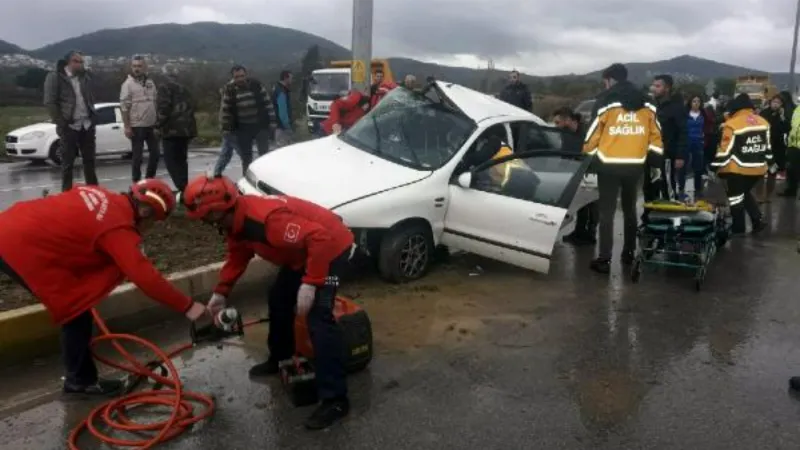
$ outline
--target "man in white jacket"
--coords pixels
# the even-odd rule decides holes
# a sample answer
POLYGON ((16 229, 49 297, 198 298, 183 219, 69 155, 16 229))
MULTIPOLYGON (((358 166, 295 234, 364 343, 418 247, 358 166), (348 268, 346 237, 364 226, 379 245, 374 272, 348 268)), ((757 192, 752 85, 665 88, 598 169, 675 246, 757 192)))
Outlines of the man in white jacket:
POLYGON ((157 92, 155 82, 147 75, 147 65, 144 56, 136 55, 131 59, 131 72, 121 86, 120 100, 122 116, 125 128, 125 135, 131 140, 132 162, 132 180, 135 184, 142 178, 141 169, 145 142, 149 153, 148 163, 145 178, 154 178, 156 174, 160 157, 159 140, 155 126, 157 117, 156 112, 156 100, 157 92))

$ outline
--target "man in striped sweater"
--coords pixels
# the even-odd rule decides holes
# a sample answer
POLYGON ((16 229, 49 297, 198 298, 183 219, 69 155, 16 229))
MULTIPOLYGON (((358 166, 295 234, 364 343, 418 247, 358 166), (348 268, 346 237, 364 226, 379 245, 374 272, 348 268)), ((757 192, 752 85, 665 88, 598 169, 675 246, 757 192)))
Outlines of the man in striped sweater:
POLYGON ((252 147, 255 142, 259 156, 269 152, 269 138, 274 135, 277 121, 272 101, 265 87, 258 81, 248 77, 247 69, 239 64, 231 69, 232 79, 223 89, 220 112, 220 122, 223 136, 233 135, 242 160, 244 172, 252 161, 252 147))

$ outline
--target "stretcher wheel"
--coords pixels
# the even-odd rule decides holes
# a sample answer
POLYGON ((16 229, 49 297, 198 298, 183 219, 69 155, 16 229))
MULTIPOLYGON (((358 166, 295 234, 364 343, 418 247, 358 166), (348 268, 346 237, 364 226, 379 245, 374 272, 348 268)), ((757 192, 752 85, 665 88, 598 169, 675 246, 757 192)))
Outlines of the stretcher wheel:
POLYGON ((634 261, 633 265, 631 269, 630 278, 633 283, 638 283, 640 279, 642 271, 642 266, 641 257, 637 257, 634 261))

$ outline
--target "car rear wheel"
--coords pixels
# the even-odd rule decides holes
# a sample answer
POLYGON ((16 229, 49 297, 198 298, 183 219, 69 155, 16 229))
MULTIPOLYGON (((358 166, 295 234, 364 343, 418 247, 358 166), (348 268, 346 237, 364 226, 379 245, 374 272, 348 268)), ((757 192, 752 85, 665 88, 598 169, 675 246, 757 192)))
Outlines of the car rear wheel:
POLYGON ((412 281, 423 277, 427 272, 433 259, 435 249, 431 232, 429 227, 421 223, 411 223, 391 229, 382 240, 378 257, 378 266, 381 277, 393 283, 402 283, 412 281))
POLYGON ((62 154, 63 150, 60 141, 55 141, 51 146, 49 152, 49 159, 56 165, 60 166, 62 163, 62 154))

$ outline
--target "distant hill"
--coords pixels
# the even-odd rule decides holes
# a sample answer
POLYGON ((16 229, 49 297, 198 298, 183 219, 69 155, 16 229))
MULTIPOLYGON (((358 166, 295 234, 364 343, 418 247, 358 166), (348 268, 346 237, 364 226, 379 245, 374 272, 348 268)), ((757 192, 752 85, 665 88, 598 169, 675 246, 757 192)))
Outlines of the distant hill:
POLYGON ((23 49, 11 43, 6 41, 0 40, 0 55, 5 54, 18 54, 27 53, 23 49))
POLYGON ((349 54, 348 50, 329 40, 297 30, 261 24, 224 24, 209 22, 201 22, 186 25, 174 24, 161 24, 119 29, 106 29, 55 43, 30 52, 32 56, 46 60, 58 59, 71 49, 78 49, 92 56, 125 56, 148 53, 170 56, 192 57, 205 60, 241 62, 245 64, 257 62, 261 66, 277 67, 298 61, 310 46, 318 45, 322 53, 338 58, 345 57, 349 54))
MULTIPOLYGON (((745 74, 767 74, 767 72, 739 66, 732 65, 689 55, 683 55, 670 59, 651 62, 642 62, 626 63, 629 73, 629 79, 636 83, 647 83, 655 76, 659 74, 670 74, 678 81, 704 81, 717 78, 733 78, 745 74)), ((789 73, 772 73, 772 81, 781 88, 789 83, 789 73)), ((602 70, 597 70, 586 75, 590 77, 600 78, 602 70)))
MULTIPOLYGON (((328 59, 348 59, 350 54, 349 50, 327 39, 297 30, 262 24, 223 24, 211 22, 200 22, 191 24, 159 24, 120 29, 107 29, 64 40, 32 51, 26 51, 8 42, 0 41, 0 53, 24 53, 43 60, 54 61, 70 50, 77 49, 94 56, 115 57, 146 53, 224 62, 238 62, 269 68, 277 68, 295 64, 300 60, 307 49, 313 45, 319 46, 322 55, 328 59)), ((688 55, 658 61, 627 63, 631 80, 637 83, 648 83, 656 74, 665 73, 673 75, 677 81, 702 81, 719 77, 732 78, 742 74, 764 72, 688 55)), ((390 58, 392 69, 397 78, 409 73, 419 76, 433 75, 437 78, 473 86, 485 76, 486 71, 472 68, 445 66, 404 58, 390 58)), ((555 77, 523 76, 524 81, 540 86, 553 81, 555 77)), ((775 82, 780 88, 788 84, 788 73, 773 74, 775 82)), ((564 77, 599 79, 601 70, 582 75, 569 75, 564 77)), ((493 79, 505 78, 509 72, 498 70, 493 72, 493 79)))

